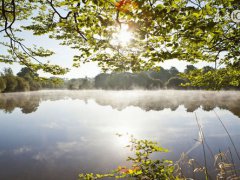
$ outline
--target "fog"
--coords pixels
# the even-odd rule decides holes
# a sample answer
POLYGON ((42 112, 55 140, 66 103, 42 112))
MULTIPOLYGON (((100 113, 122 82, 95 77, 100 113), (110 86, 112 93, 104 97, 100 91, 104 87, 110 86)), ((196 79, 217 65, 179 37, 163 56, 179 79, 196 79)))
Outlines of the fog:
POLYGON ((45 90, 43 91, 28 92, 18 93, 6 93, 0 94, 0 109, 2 109, 6 112, 12 112, 16 108, 20 108, 23 113, 30 113, 36 111, 42 102, 47 101, 56 101, 66 99, 79 100, 83 100, 86 104, 91 100, 102 106, 109 106, 120 111, 130 106, 138 107, 146 111, 155 110, 153 111, 158 111, 169 108, 173 111, 182 105, 185 107, 187 112, 193 112, 199 108, 201 108, 205 111, 210 111, 217 107, 221 109, 229 110, 236 116, 240 117, 240 91, 193 91, 171 90, 166 90, 146 91, 142 90, 126 91, 116 91, 94 90, 81 90, 77 91, 63 90, 45 90))

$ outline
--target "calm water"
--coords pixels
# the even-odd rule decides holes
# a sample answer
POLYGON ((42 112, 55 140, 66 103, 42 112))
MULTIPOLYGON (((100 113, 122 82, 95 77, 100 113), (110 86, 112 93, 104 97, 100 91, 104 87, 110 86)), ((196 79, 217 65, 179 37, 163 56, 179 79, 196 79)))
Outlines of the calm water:
MULTIPOLYGON (((227 134, 215 113, 219 116, 229 132, 239 154, 240 152, 240 92, 214 92, 192 91, 89 91, 64 91, 47 91, 19 93, 0 94, 0 179, 9 180, 19 180, 36 179, 48 180, 57 179, 76 179, 79 172, 105 172, 109 169, 115 168, 119 165, 126 165, 125 159, 130 154, 128 149, 124 148, 128 140, 128 136, 118 137, 115 133, 126 134, 132 134, 137 138, 143 138, 157 141, 172 152, 155 156, 167 158, 174 160, 178 160, 182 152, 186 152, 203 164, 203 154, 201 144, 196 141, 199 135, 195 115, 196 114, 203 128, 206 140, 213 152, 226 151, 230 148, 232 152, 235 163, 239 163, 236 152, 227 134)), ((208 164, 213 163, 209 152, 207 152, 208 164)))

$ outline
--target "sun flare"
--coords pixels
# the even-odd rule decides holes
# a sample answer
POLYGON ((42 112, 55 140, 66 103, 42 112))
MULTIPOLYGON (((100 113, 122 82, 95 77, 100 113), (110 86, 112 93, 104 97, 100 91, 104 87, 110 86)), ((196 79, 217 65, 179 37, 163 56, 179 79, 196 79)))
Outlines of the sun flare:
POLYGON ((111 39, 111 44, 114 45, 123 45, 125 46, 132 40, 133 36, 132 32, 128 31, 128 25, 122 25, 120 30, 119 32, 114 34, 113 37, 112 41, 111 39))

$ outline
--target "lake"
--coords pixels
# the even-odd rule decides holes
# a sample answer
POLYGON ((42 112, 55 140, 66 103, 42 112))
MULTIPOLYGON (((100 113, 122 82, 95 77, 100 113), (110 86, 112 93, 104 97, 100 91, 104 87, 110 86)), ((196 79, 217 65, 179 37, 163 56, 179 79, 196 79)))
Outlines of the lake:
MULTIPOLYGON (((158 154, 153 158, 166 158, 177 161, 183 152, 196 159, 199 163, 203 163, 203 153, 201 144, 199 140, 199 132, 196 117, 203 130, 206 141, 213 153, 231 151, 235 165, 239 165, 238 153, 240 155, 240 92, 234 91, 222 91, 218 92, 208 91, 184 91, 170 90, 148 91, 139 90, 127 91, 84 90, 80 91, 56 90, 47 91, 0 94, 0 179, 9 180, 54 180, 76 179, 79 173, 91 172, 100 173, 116 168, 120 165, 128 165, 125 160, 131 153, 126 147, 130 134, 139 139, 147 139, 160 142, 162 146, 169 149, 169 153, 158 154), (123 134, 120 138, 115 133, 123 134)), ((213 163, 213 158, 210 151, 206 150, 207 163, 210 167, 213 163)))

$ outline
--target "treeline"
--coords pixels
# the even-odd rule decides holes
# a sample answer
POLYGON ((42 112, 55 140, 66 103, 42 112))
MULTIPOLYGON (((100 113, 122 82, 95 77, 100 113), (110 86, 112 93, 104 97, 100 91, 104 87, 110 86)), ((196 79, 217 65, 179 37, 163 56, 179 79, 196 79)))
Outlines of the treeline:
POLYGON ((62 79, 53 77, 51 78, 42 78, 36 73, 31 71, 29 68, 26 67, 21 69, 22 70, 16 74, 18 75, 14 75, 12 69, 10 68, 5 68, 1 74, 0 77, 0 92, 10 92, 29 91, 34 91, 42 89, 49 89, 64 88, 64 82, 62 79))
MULTIPOLYGON (((199 89, 195 87, 185 87, 181 85, 188 82, 186 79, 182 78, 178 75, 180 73, 177 68, 173 67, 169 69, 165 69, 161 67, 159 71, 149 71, 137 73, 122 72, 118 73, 112 73, 110 74, 106 73, 102 73, 98 75, 93 79, 85 78, 73 79, 68 82, 68 89, 104 89, 121 90, 142 89, 195 89, 199 89)), ((187 73, 198 68, 192 65, 187 65, 183 73, 187 73)), ((213 70, 213 67, 207 66, 203 68, 204 71, 208 71, 213 70)))
MULTIPOLYGON (((118 90, 145 89, 200 89, 199 87, 182 86, 182 84, 188 83, 188 80, 181 77, 177 68, 173 67, 169 69, 165 69, 161 67, 159 71, 148 71, 136 73, 122 72, 106 73, 102 73, 98 75, 94 78, 82 78, 72 79, 68 80, 54 77, 48 78, 42 78, 36 73, 25 67, 21 69, 21 71, 15 76, 10 68, 5 69, 1 74, 0 79, 0 92, 8 92, 27 91, 31 91, 43 89, 68 89, 72 90, 87 89, 95 89, 118 90)), ((187 65, 183 73, 187 74, 188 73, 193 70, 198 70, 195 66, 191 65, 187 65)), ((211 66, 206 66, 202 68, 203 73, 215 70, 211 66)), ((235 89, 240 89, 240 87, 235 87, 235 89)), ((229 87, 229 89, 233 89, 233 87, 229 87)), ((214 78, 212 81, 214 84, 214 78)), ((203 86, 201 89, 204 89, 203 86)))

